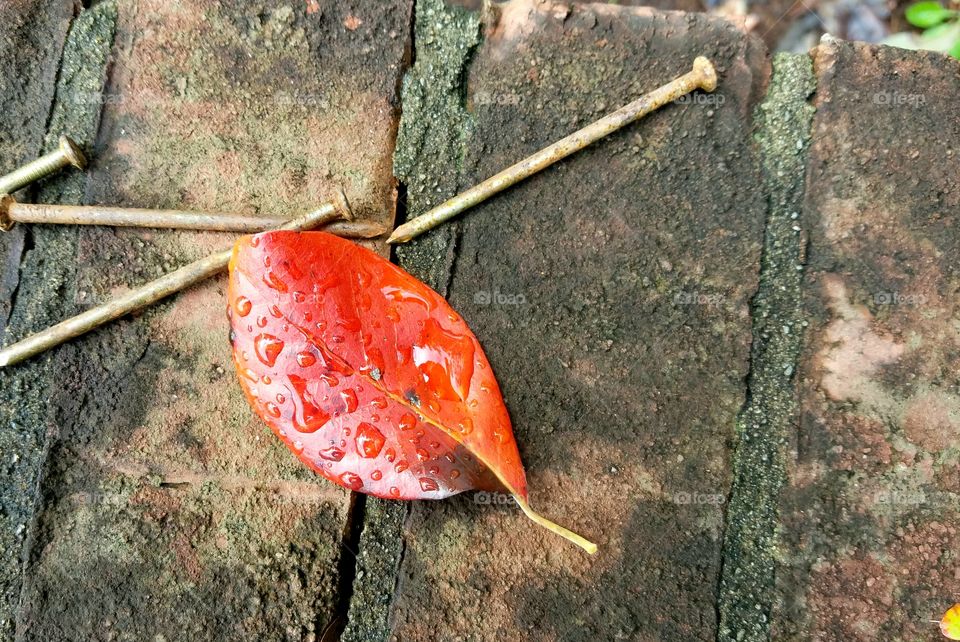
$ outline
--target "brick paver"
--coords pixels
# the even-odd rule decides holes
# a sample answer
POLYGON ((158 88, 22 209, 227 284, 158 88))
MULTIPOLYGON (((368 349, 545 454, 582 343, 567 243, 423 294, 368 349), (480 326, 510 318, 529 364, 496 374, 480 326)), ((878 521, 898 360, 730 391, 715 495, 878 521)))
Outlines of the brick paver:
MULTIPOLYGON (((40 199, 294 215, 315 206, 342 184, 358 217, 390 225, 401 180, 400 209, 410 217, 684 71, 696 55, 708 55, 720 67, 720 89, 672 104, 397 251, 398 262, 445 295, 475 330, 495 370, 513 420, 535 509, 599 543, 595 558, 532 524, 507 500, 489 493, 407 504, 353 496, 303 469, 250 411, 232 375, 221 278, 0 374, 2 518, 4 551, 0 632, 23 639, 330 639, 345 626, 344 640, 936 640, 936 620, 959 596, 960 368, 956 87, 959 63, 944 56, 826 40, 807 58, 780 58, 773 81, 761 42, 721 19, 620 5, 511 0, 474 13, 438 0, 417 0, 414 44, 409 41, 414 2, 104 0, 90 6, 16 0, 0 12, 0 65, 6 71, 0 137, 7 165, 51 146, 62 131, 81 137, 94 157, 89 174, 69 173, 23 195, 40 199)), ((38 226, 1 239, 0 318, 8 342, 231 242, 219 234, 38 226)))
POLYGON ((781 511, 783 564, 777 572, 781 605, 774 615, 774 639, 859 640, 937 639, 936 621, 960 596, 958 512, 960 433, 960 316, 957 217, 960 195, 956 187, 960 133, 955 107, 959 62, 937 54, 830 41, 816 49, 814 59, 818 85, 804 214, 809 243, 804 306, 809 321, 799 373, 800 414, 781 511))
MULTIPOLYGON (((0 150, 0 172, 8 171, 25 161, 36 157, 41 149, 54 95, 61 51, 73 13, 74 3, 68 0, 11 0, 0 4, 0 150)), ((34 504, 33 491, 41 461, 44 427, 33 421, 21 421, 23 417, 15 407, 19 389, 17 376, 0 372, 0 451, 2 458, 0 469, 0 549, 3 553, 0 563, 0 635, 11 635, 20 591, 22 562, 20 556, 34 504)), ((25 229, 21 227, 0 235, 0 335, 7 332, 12 307, 20 285, 19 267, 26 243, 25 229)), ((32 192, 28 189, 16 194, 22 201, 30 198, 32 192)), ((13 331, 22 331, 15 321, 13 331)))
MULTIPOLYGON (((670 106, 466 214, 454 227, 456 256, 449 271, 448 298, 473 327, 491 360, 505 396, 526 468, 533 506, 598 542, 601 551, 593 558, 528 522, 515 506, 484 495, 412 505, 405 527, 406 546, 393 605, 393 632, 400 640, 464 639, 648 640, 713 639, 723 514, 730 483, 729 450, 735 418, 742 405, 750 342, 749 299, 756 287, 764 208, 749 140, 750 116, 767 68, 754 42, 722 21, 596 5, 559 9, 533 2, 508 3, 471 58, 465 77, 467 116, 419 87, 401 126, 401 158, 428 148, 406 178, 413 211, 448 195, 442 191, 467 186, 688 69, 696 54, 710 55, 722 69, 721 91, 711 99, 670 106), (454 135, 462 140, 461 158, 435 156, 454 135), (438 164, 458 170, 458 180, 436 173, 438 164), (464 129, 450 134, 451 118, 464 129)), ((451 21, 452 34, 418 33, 417 64, 433 65, 468 26, 451 21)), ((415 270, 423 264, 412 249, 404 262, 415 270)))
MULTIPOLYGON (((321 481, 299 465, 248 408, 232 374, 221 279, 214 279, 134 318, 121 321, 52 353, 57 369, 49 375, 52 434, 41 493, 41 512, 33 533, 19 628, 24 639, 318 639, 336 618, 342 573, 353 565, 343 544, 351 502, 349 492, 321 481)), ((337 2, 283 3, 119 2, 111 72, 105 91, 67 87, 57 99, 69 108, 102 105, 103 113, 84 196, 92 202, 294 215, 314 207, 343 184, 358 216, 388 224, 393 217, 394 183, 389 170, 396 125, 396 88, 406 54, 410 2, 399 1, 349 7, 337 2)), ((66 257, 71 273, 58 295, 80 310, 103 301, 114 293, 232 242, 224 235, 97 228, 78 231, 66 257)))

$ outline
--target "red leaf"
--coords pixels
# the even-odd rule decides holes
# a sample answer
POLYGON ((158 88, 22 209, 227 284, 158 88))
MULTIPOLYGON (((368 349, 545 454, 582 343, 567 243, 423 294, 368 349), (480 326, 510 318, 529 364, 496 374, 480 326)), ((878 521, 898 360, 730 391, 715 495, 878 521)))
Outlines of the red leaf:
POLYGON ((230 266, 229 294, 233 356, 243 390, 254 410, 304 463, 328 479, 350 489, 390 499, 438 499, 473 489, 510 492, 531 519, 594 553, 595 545, 533 512, 528 505, 525 477, 508 414, 490 366, 472 331, 442 297, 399 268, 356 244, 322 232, 280 232, 243 237, 235 246, 230 266))

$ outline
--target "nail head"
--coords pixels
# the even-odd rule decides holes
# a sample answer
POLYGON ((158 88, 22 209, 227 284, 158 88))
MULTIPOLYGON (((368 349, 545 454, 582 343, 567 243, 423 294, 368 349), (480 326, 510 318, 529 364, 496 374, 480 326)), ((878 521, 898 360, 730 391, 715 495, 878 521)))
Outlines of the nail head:
POLYGON ((701 77, 701 89, 707 92, 712 92, 716 89, 718 81, 716 69, 709 59, 703 56, 699 56, 694 59, 693 68, 701 77))
POLYGON ((344 220, 348 221, 352 221, 354 218, 353 212, 348 199, 343 189, 338 189, 334 196, 334 201, 337 208, 344 220))
POLYGON ((87 160, 79 145, 69 137, 64 135, 59 138, 59 147, 62 153, 72 166, 82 170, 86 169, 87 164, 87 160))
POLYGON ((16 203, 15 199, 8 194, 3 194, 0 198, 0 230, 4 231, 8 231, 12 229, 14 223, 10 216, 9 211, 11 206, 16 203))

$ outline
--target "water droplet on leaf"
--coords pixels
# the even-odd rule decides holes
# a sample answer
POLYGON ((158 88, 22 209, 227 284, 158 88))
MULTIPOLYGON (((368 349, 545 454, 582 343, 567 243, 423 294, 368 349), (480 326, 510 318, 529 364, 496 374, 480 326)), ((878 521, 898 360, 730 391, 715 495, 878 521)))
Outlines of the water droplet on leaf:
POLYGON ((332 446, 320 451, 319 454, 322 458, 332 461, 339 461, 345 456, 345 452, 341 449, 334 446, 332 446))
POLYGON ((274 366, 278 357, 282 351, 284 346, 283 341, 272 335, 263 333, 257 336, 254 342, 255 351, 260 361, 269 367, 274 366))
POLYGON ((241 296, 236 299, 235 306, 237 312, 240 317, 244 317, 248 315, 252 308, 252 302, 246 297, 241 296))
POLYGON ((358 407, 358 399, 356 394, 353 389, 348 389, 341 391, 341 397, 345 405, 347 413, 353 413, 358 407))
POLYGON ((364 458, 374 458, 378 456, 385 442, 384 436, 376 427, 369 423, 365 422, 361 422, 358 426, 356 441, 357 450, 364 458))
POLYGON ((359 491, 363 485, 362 479, 356 474, 352 472, 345 472, 340 477, 341 482, 347 487, 355 491, 359 491))

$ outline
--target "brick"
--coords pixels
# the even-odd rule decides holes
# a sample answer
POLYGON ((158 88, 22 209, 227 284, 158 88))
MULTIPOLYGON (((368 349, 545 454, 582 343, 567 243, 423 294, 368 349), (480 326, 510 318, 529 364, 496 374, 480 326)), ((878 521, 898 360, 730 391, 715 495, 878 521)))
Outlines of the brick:
MULTIPOLYGON (((249 410, 232 375, 223 299, 224 281, 216 278, 146 312, 115 323, 53 352, 49 403, 52 432, 42 492, 42 510, 34 529, 19 629, 23 639, 315 639, 336 619, 342 570, 352 565, 343 546, 351 503, 349 492, 324 482, 299 465, 249 410)), ((103 94, 64 90, 64 104, 102 104, 102 118, 83 198, 100 203, 296 215, 319 204, 342 183, 359 217, 388 224, 392 219, 395 196, 390 164, 396 125, 396 86, 407 51, 409 1, 352 6, 335 2, 119 3, 111 73, 103 94)), ((91 228, 80 231, 62 248, 76 272, 62 284, 61 295, 78 311, 231 242, 219 234, 91 228)))
POLYGON ((6 172, 25 160, 33 158, 40 148, 53 96, 62 46, 73 14, 73 3, 67 1, 45 2, 38 0, 11 0, 0 7, 0 67, 3 73, 2 90, 0 94, 0 121, 4 125, 0 130, 0 143, 4 150, 0 170, 6 172))
POLYGON ((727 23, 698 15, 679 15, 598 5, 563 7, 519 1, 501 5, 498 23, 486 22, 483 42, 472 52, 472 24, 460 14, 446 14, 437 2, 418 4, 417 63, 404 84, 404 110, 397 155, 398 174, 407 184, 409 211, 414 214, 689 69, 695 55, 706 54, 718 62, 723 78, 716 98, 667 107, 486 203, 399 254, 402 263, 440 289, 477 332, 501 383, 526 468, 534 507, 599 543, 595 558, 529 523, 516 507, 468 495, 440 502, 413 504, 404 525, 405 546, 391 617, 393 635, 402 640, 461 639, 715 639, 723 507, 730 489, 729 446, 736 416, 743 403, 750 342, 749 299, 756 287, 764 210, 750 138, 752 109, 767 73, 760 46, 727 23), (467 61, 462 85, 430 70, 467 61), (442 257, 444 237, 457 248, 453 261, 442 257), (421 31, 421 9, 435 26, 421 31))
MULTIPOLYGON (((42 144, 53 98, 61 50, 73 12, 73 3, 65 0, 46 2, 39 0, 16 0, 0 5, 0 119, 0 149, 4 150, 0 163, 0 173, 4 173, 37 156, 42 144)), ((18 284, 16 267, 24 248, 24 234, 21 228, 0 237, 0 257, 2 273, 0 280, 0 331, 5 330, 11 310, 11 300, 18 284)), ((19 190, 16 196, 21 199, 29 198, 30 188, 19 190)))
POLYGON ((809 321, 799 372, 800 419, 788 467, 789 485, 782 495, 782 563, 777 572, 779 604, 773 615, 772 638, 832 640, 932 639, 938 635, 934 623, 956 600, 960 587, 957 571, 960 417, 960 344, 957 332, 960 239, 955 228, 960 195, 956 188, 958 122, 955 109, 958 63, 947 56, 829 40, 817 47, 814 59, 818 85, 803 218, 809 234, 808 267, 804 281, 804 311, 809 321))
MULTIPOLYGON (((61 51, 73 13, 73 1, 12 0, 0 4, 0 150, 0 173, 4 173, 37 156, 41 148, 54 94, 61 51)), ((0 637, 12 636, 16 608, 21 588, 22 550, 34 502, 33 492, 42 459, 44 428, 20 423, 12 406, 18 382, 7 373, 0 373, 0 452, 4 455, 0 471, 0 571, 0 637)), ((20 281, 19 266, 25 245, 25 231, 22 227, 0 235, 0 334, 7 334, 9 319, 20 281)), ((19 191, 17 197, 24 201, 31 196, 31 189, 19 191)))

